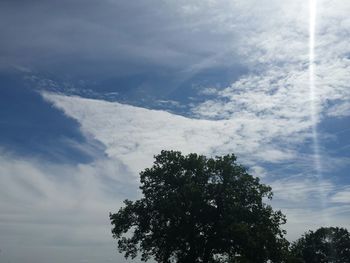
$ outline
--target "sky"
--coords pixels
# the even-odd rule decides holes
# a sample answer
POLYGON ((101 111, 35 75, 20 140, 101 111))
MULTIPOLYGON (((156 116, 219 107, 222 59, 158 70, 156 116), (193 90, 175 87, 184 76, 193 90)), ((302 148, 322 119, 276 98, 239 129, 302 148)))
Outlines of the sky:
POLYGON ((212 156, 235 153, 240 163, 248 167, 250 173, 273 187, 274 197, 270 205, 287 215, 287 239, 293 241, 307 230, 325 226, 338 226, 350 229, 350 87, 350 17, 350 2, 345 0, 219 0, 136 0, 132 1, 110 0, 59 1, 49 0, 14 1, 2 0, 0 6, 0 260, 5 263, 128 262, 118 252, 110 231, 109 213, 118 211, 124 199, 136 200, 140 197, 138 172, 152 165, 153 157, 163 149, 197 153, 212 156))

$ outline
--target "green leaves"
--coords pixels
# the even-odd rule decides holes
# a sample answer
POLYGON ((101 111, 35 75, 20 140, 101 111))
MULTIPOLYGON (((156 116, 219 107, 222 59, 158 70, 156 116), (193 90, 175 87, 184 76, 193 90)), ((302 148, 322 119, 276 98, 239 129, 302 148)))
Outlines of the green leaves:
POLYGON ((184 156, 179 152, 173 151, 162 151, 160 155, 155 156, 154 165, 140 173, 141 184, 140 188, 144 197, 136 202, 125 200, 125 205, 115 214, 110 215, 113 236, 118 240, 118 247, 121 252, 125 252, 125 256, 133 258, 140 252, 142 260, 146 261, 152 256, 157 262, 265 262, 270 259, 274 262, 281 262, 285 247, 284 232, 278 227, 285 222, 285 217, 280 211, 274 212, 272 208, 262 202, 264 197, 272 198, 271 187, 259 183, 259 179, 248 174, 246 168, 236 163, 236 158, 233 154, 214 158, 209 158, 195 154, 184 156))

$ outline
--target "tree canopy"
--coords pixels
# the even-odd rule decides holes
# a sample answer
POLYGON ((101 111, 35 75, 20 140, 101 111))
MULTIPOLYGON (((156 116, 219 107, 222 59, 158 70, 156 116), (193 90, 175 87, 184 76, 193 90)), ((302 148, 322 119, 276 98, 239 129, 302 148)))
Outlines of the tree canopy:
POLYGON ((176 151, 162 151, 155 159, 153 166, 144 170, 140 174, 142 198, 136 201, 125 200, 124 205, 118 212, 110 215, 113 236, 118 240, 118 249, 127 257, 135 258, 140 253, 142 262, 152 258, 159 262, 213 262, 265 262, 269 260, 273 262, 281 262, 288 242, 284 238, 285 233, 280 227, 285 221, 285 216, 279 211, 274 211, 269 204, 264 203, 264 198, 271 199, 273 195, 269 186, 260 183, 259 179, 249 175, 246 168, 236 163, 236 158, 234 154, 211 158, 195 154, 184 155, 176 151))
POLYGON ((348 231, 344 228, 332 227, 322 227, 314 232, 310 231, 306 233, 291 246, 291 253, 295 259, 293 262, 308 263, 321 263, 325 262, 330 263, 346 263, 350 262, 350 235, 348 231))

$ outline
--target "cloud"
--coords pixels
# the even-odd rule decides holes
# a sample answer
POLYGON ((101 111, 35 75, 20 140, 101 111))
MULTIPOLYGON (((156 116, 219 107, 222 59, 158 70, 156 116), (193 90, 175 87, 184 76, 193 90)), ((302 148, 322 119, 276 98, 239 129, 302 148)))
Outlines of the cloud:
MULTIPOLYGON (((149 76, 166 75, 168 80, 162 79, 162 86, 152 81, 136 85, 130 89, 152 90, 152 86, 157 86, 159 90, 172 90, 204 69, 221 68, 228 68, 234 71, 245 68, 248 73, 230 86, 215 99, 193 107, 193 113, 206 118, 225 118, 231 114, 233 103, 243 104, 245 110, 253 110, 254 114, 282 110, 281 116, 310 113, 308 78, 307 74, 309 21, 307 1, 240 1, 179 1, 173 2, 155 1, 136 1, 132 3, 105 0, 98 3, 94 1, 61 1, 60 5, 38 1, 20 6, 14 2, 6 1, 2 3, 1 23, 5 25, 11 22, 13 30, 5 28, 0 48, 3 64, 10 65, 24 66, 54 71, 56 76, 63 71, 67 74, 81 78, 93 76, 97 79, 145 73, 149 76), (229 93, 237 95, 235 87, 244 86, 240 100, 230 97, 229 93), (16 13, 18 18, 13 21, 11 13, 16 13), (48 11, 55 7, 55 15, 48 11), (246 103, 255 108, 246 109, 246 103)), ((334 3, 329 0, 318 1, 316 48, 317 100, 320 111, 336 100, 338 105, 348 101, 350 96, 348 86, 349 57, 350 51, 346 41, 349 35, 347 14, 350 8, 345 1, 334 3)), ((345 104, 330 111, 329 116, 343 116, 349 109, 345 104)), ((236 78, 236 73, 232 71, 232 78, 236 78)), ((204 94, 208 87, 203 86, 204 94)), ((114 91, 120 88, 114 86, 114 91)))
MULTIPOLYGON (((2 60, 1 66, 5 68, 11 66, 25 68, 33 68, 39 70, 53 70, 57 73, 62 71, 66 74, 74 72, 88 77, 90 73, 99 76, 133 74, 147 70, 151 66, 160 69, 160 67, 191 72, 220 64, 231 64, 226 55, 231 52, 236 33, 228 30, 224 20, 235 20, 233 16, 223 9, 231 1, 225 1, 220 4, 209 1, 190 1, 168 2, 154 0, 150 1, 137 0, 132 3, 104 0, 99 2, 93 1, 72 1, 49 2, 39 0, 29 3, 21 3, 13 1, 2 1, 1 6, 0 24, 4 25, 2 32, 2 42, 0 46, 0 52, 2 60), (70 68, 68 72, 64 69, 70 68)), ((230 3, 231 9, 235 6, 230 3)))
POLYGON ((90 164, 72 165, 58 165, 34 159, 23 159, 13 156, 1 154, 0 161, 0 230, 2 234, 0 238, 2 260, 18 258, 27 262, 47 262, 47 257, 52 256, 52 262, 60 262, 74 259, 79 260, 83 257, 92 257, 95 261, 102 262, 111 257, 123 262, 122 256, 116 253, 110 231, 109 212, 115 212, 121 205, 125 198, 135 199, 139 196, 137 180, 130 173, 118 160, 100 160, 90 164), (24 251, 31 255, 26 261, 24 251), (17 252, 23 249, 21 253, 17 252))
POLYGON ((350 103, 348 102, 341 102, 341 103, 334 105, 328 109, 328 113, 327 111, 328 116, 341 117, 343 117, 350 116, 350 103))
MULTIPOLYGON (((316 40, 315 90, 313 95, 310 88, 308 67, 309 61, 309 27, 308 2, 290 1, 285 1, 279 5, 280 10, 273 20, 262 20, 265 22, 253 29, 247 34, 246 45, 240 46, 244 60, 252 70, 224 89, 211 90, 211 98, 192 107, 192 112, 197 118, 215 120, 235 120, 243 124, 242 128, 246 130, 249 138, 255 138, 258 143, 283 149, 285 160, 298 160, 298 166, 302 165, 298 156, 302 156, 309 160, 309 167, 315 164, 310 155, 320 160, 324 166, 328 166, 328 159, 342 159, 341 152, 335 153, 337 157, 329 155, 334 154, 324 147, 333 135, 327 133, 327 129, 316 130, 326 119, 336 117, 340 119, 347 116, 349 112, 348 102, 350 98, 349 55, 349 48, 345 41, 349 36, 347 25, 349 19, 344 10, 350 11, 350 5, 344 2, 318 1, 316 40), (315 126, 320 152, 313 154, 312 146, 315 126), (251 121, 251 126, 246 122, 240 122, 244 119, 251 121)), ((329 167, 321 167, 317 173, 326 173, 329 167)), ((273 151, 269 151, 269 156, 274 156, 273 151)), ((265 156, 265 150, 260 153, 265 156)))
POLYGON ((305 207, 316 206, 322 204, 323 200, 320 199, 328 200, 330 195, 335 189, 335 185, 330 181, 325 180, 327 179, 320 180, 314 177, 307 176, 303 175, 297 176, 290 176, 286 178, 279 179, 275 181, 272 181, 271 185, 275 194, 277 200, 283 200, 285 206, 286 205, 292 203, 300 208, 304 206, 305 207))
MULTIPOLYGON (((263 64, 274 64, 298 62, 307 56, 308 4, 304 1, 251 0, 243 1, 212 1, 208 0, 176 1, 147 1, 137 0, 132 3, 104 0, 98 2, 92 1, 60 1, 60 3, 39 0, 29 3, 19 3, 15 1, 2 1, 1 6, 1 22, 4 26, 2 32, 3 41, 0 46, 3 67, 11 66, 49 71, 60 72, 71 75, 75 73, 87 77, 92 74, 96 76, 113 76, 131 73, 136 74, 153 68, 157 70, 167 68, 179 77, 186 78, 206 68, 227 67, 234 65, 247 65, 254 71, 260 68, 256 62, 263 64), (54 13, 49 11, 55 9, 54 13)), ((337 11, 346 6, 342 3, 337 11)))
POLYGON ((331 197, 331 201, 335 203, 340 203, 349 204, 350 202, 350 189, 349 187, 345 187, 345 188, 341 190, 335 194, 331 197))
MULTIPOLYGON (((108 156, 120 160, 135 174, 142 169, 151 165, 153 155, 164 149, 182 150, 184 153, 195 152, 208 155, 223 154, 231 152, 236 153, 242 163, 250 166, 252 174, 264 177, 263 181, 272 186, 275 196, 273 203, 274 207, 282 209, 290 217, 287 227, 290 232, 289 239, 295 239, 305 231, 307 226, 313 227, 334 222, 347 227, 340 212, 342 206, 334 206, 331 201, 339 190, 336 184, 329 178, 315 176, 311 154, 296 152, 298 145, 308 138, 307 133, 311 123, 302 124, 297 113, 295 117, 300 123, 291 118, 275 118, 263 115, 259 118, 250 113, 249 118, 243 118, 245 113, 232 114, 228 120, 204 120, 187 118, 162 111, 151 110, 118 103, 67 96, 49 93, 44 93, 44 97, 80 123, 82 131, 87 135, 105 144, 108 156), (303 217, 304 228, 299 220, 293 221, 303 211, 308 214, 303 217), (314 225, 311 220, 315 217, 318 212, 319 218, 314 225), (335 214, 331 214, 332 208, 336 209, 335 214), (314 212, 306 212, 310 209, 314 212)), ((328 161, 324 163, 323 172, 327 174, 347 165, 349 160, 327 156, 328 161)), ((282 109, 279 114, 284 115, 282 109)))
POLYGON ((246 161, 258 161, 279 162, 293 158, 295 154, 293 150, 285 149, 271 143, 284 129, 286 135, 293 134, 295 127, 290 130, 279 127, 275 120, 258 119, 251 116, 243 116, 226 120, 201 120, 188 118, 158 110, 150 110, 119 103, 65 96, 45 92, 44 97, 71 117, 77 120, 81 125, 82 130, 86 135, 103 143, 107 148, 106 152, 111 157, 116 157, 137 171, 149 165, 153 155, 158 153, 163 149, 174 149, 189 152, 195 152, 212 155, 230 152, 234 152, 242 156, 246 161))

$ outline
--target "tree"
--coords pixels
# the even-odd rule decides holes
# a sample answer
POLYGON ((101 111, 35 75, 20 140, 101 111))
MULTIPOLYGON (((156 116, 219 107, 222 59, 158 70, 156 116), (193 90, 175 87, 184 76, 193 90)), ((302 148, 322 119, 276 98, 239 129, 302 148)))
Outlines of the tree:
POLYGON ((350 235, 348 231, 344 228, 332 227, 322 227, 315 231, 316 232, 310 231, 305 233, 302 237, 292 244, 291 249, 291 253, 295 259, 294 262, 309 263, 321 263, 325 262, 330 263, 350 263, 350 235))
POLYGON ((140 173, 141 182, 142 198, 134 202, 128 200, 124 201, 125 206, 119 209, 117 213, 110 215, 113 237, 117 239, 119 252, 125 252, 125 257, 135 258, 141 251, 141 260, 146 261, 151 258, 163 263, 177 262, 204 263, 229 262, 282 262, 285 249, 288 245, 284 237, 285 232, 280 229, 280 225, 285 223, 285 216, 279 211, 273 211, 272 207, 262 202, 264 198, 272 199, 271 187, 259 183, 259 179, 248 174, 246 168, 236 163, 236 158, 233 154, 221 157, 211 158, 195 154, 184 156, 179 152, 173 151, 162 151, 160 155, 156 156, 153 167, 146 169, 140 173))

